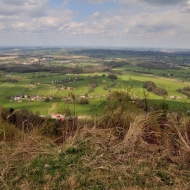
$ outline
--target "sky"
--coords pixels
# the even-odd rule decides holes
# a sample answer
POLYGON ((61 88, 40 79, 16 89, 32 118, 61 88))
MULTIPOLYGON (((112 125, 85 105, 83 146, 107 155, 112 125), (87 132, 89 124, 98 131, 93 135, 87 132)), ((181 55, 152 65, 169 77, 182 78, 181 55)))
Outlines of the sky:
POLYGON ((91 46, 114 47, 145 47, 168 48, 190 48, 190 0, 0 0, 0 46, 75 46, 91 46))

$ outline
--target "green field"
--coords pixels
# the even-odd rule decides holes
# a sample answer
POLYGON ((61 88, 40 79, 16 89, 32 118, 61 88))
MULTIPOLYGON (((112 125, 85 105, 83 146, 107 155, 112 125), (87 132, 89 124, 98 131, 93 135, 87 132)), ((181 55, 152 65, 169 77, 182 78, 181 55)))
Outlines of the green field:
MULTIPOLYGON (((51 56, 55 56, 55 58, 50 60, 42 61, 37 64, 27 66, 20 64, 26 61, 26 58, 15 58, 16 63, 7 65, 2 61, 2 70, 0 70, 0 101, 1 105, 8 109, 12 108, 17 109, 25 108, 34 112, 39 112, 44 115, 60 112, 64 113, 65 110, 69 109, 78 115, 94 115, 103 113, 107 96, 110 92, 123 90, 128 92, 130 88, 130 93, 133 98, 144 100, 144 93, 147 93, 148 101, 149 105, 158 104, 163 102, 167 103, 172 110, 189 109, 189 99, 183 94, 176 91, 177 89, 189 86, 190 76, 190 56, 185 54, 179 55, 171 54, 166 54, 151 52, 147 56, 147 52, 136 51, 102 50, 86 50, 74 49, 75 50, 60 50, 52 50, 48 52, 51 56), (168 93, 167 97, 159 96, 143 88, 143 84, 147 81, 151 81, 155 83, 158 88, 164 88, 168 93), (80 104, 75 101, 68 100, 71 96, 75 96, 75 99, 81 99, 81 96, 88 98, 88 104, 80 104), (33 96, 43 96, 43 99, 30 101, 30 98, 24 98, 24 96, 30 97, 33 96), (15 68, 18 63, 18 68, 22 69, 23 66, 27 70, 15 72, 11 67, 15 68), (108 77, 110 72, 115 73, 117 77, 116 81, 108 77), (116 64, 112 69, 109 65, 109 62, 116 64), (23 97, 19 100, 15 100, 15 97, 23 97), (122 65, 118 66, 117 65, 122 62, 122 65), (145 66, 150 64, 150 68, 145 66), (161 66, 164 68, 156 68, 161 66), (45 98, 49 98, 47 102, 45 98), (37 67, 40 67, 39 72, 37 67)), ((36 51, 31 50, 32 57, 39 54, 48 54, 43 50, 36 51)))
MULTIPOLYGON (((89 105, 75 105, 77 114, 87 114, 93 110, 97 106, 95 105, 101 104, 105 105, 105 101, 108 94, 108 90, 104 90, 103 88, 105 85, 110 86, 112 82, 111 78, 105 77, 101 77, 101 74, 99 74, 100 78, 94 79, 89 79, 90 74, 81 74, 80 76, 84 80, 70 82, 63 85, 71 86, 75 89, 71 91, 64 89, 58 88, 62 85, 58 84, 46 84, 50 81, 55 81, 56 77, 50 75, 46 77, 42 78, 34 78, 36 79, 31 81, 30 74, 22 76, 24 77, 19 76, 20 81, 16 83, 1 83, 0 88, 0 100, 4 107, 8 108, 12 107, 17 109, 22 108, 26 108, 35 112, 38 111, 42 114, 48 114, 48 110, 51 109, 50 113, 51 113, 63 110, 66 108, 74 109, 74 102, 66 102, 60 99, 56 99, 56 97, 61 98, 68 96, 68 94, 72 92, 75 96, 79 96, 83 95, 88 92, 88 86, 90 82, 97 82, 98 86, 94 89, 95 90, 87 95, 92 98, 89 101, 89 105), (9 100, 5 97, 9 96, 26 95, 30 96, 34 94, 37 95, 50 96, 55 99, 51 100, 50 102, 46 102, 43 100, 30 101, 26 99, 22 100, 22 102, 12 101, 9 100), (32 87, 26 86, 32 81, 33 84, 40 83, 32 87), (52 104, 56 104, 56 108, 50 109, 52 108, 52 104), (104 97, 101 96, 104 95, 104 97)), ((180 109, 181 105, 189 101, 185 97, 184 99, 184 95, 175 90, 184 86, 188 85, 188 82, 183 82, 182 80, 173 78, 166 78, 157 76, 149 75, 145 75, 128 71, 118 76, 117 83, 115 87, 109 87, 109 91, 115 91, 124 89, 126 91, 132 86, 131 92, 137 96, 141 99, 143 99, 143 91, 146 90, 142 88, 144 81, 153 81, 158 87, 165 88, 168 92, 168 97, 164 99, 164 98, 154 94, 150 92, 147 92, 149 101, 154 103, 163 101, 168 103, 171 109, 180 109), (169 97, 174 95, 180 98, 177 100, 173 100, 169 97)), ((70 77, 76 77, 73 75, 67 75, 59 77, 60 80, 70 77)), ((97 107, 96 110, 102 111, 102 105, 99 110, 97 107)), ((17 76, 17 74, 14 75, 17 76)))

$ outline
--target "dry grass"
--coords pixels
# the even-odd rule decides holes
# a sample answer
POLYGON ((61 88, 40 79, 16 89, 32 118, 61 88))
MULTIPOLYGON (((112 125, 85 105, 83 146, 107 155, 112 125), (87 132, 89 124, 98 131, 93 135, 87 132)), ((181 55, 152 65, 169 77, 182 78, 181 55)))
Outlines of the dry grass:
MULTIPOLYGON (((174 156, 168 146, 166 150, 165 145, 149 144, 142 138, 146 125, 161 116, 158 114, 139 115, 134 119, 125 135, 123 140, 119 139, 113 132, 113 128, 99 128, 95 125, 91 127, 87 125, 78 128, 74 136, 70 136, 63 144, 56 145, 49 139, 39 134, 39 130, 35 129, 29 134, 24 134, 20 140, 10 143, 2 141, 0 145, 0 169, 1 173, 0 180, 0 186, 3 189, 13 189, 17 186, 17 189, 89 189, 138 189, 177 189, 188 190, 190 187, 189 180, 190 176, 189 167, 185 159, 182 158, 182 155, 174 156)), ((169 125, 179 136, 181 147, 185 147, 188 151, 189 143, 182 132, 182 128, 178 129, 176 125, 169 125)), ((175 121, 173 115, 168 122, 175 121)), ((184 125, 188 122, 180 120, 184 125)))
MULTIPOLYGON (((48 139, 44 139, 44 137, 40 136, 37 130, 33 130, 31 134, 23 134, 22 139, 18 140, 19 141, 15 140, 14 142, 10 143, 2 141, 0 145, 0 169, 1 173, 0 178, 0 187, 3 187, 3 189, 10 189, 9 184, 10 180, 12 181, 17 180, 17 176, 14 175, 17 173, 17 167, 24 165, 28 163, 38 155, 41 154, 45 155, 46 154, 50 154, 51 152, 52 146, 52 142, 48 139), (12 178, 7 180, 8 176, 12 178)), ((22 186, 26 186, 25 182, 24 184, 23 182, 22 186)))
MULTIPOLYGON (((183 163, 182 159, 180 164, 173 161, 174 159, 169 149, 165 149, 164 147, 155 145, 151 145, 142 140, 142 136, 144 131, 145 123, 153 117, 150 115, 142 115, 137 117, 131 125, 122 142, 117 139, 113 134, 111 129, 98 129, 94 126, 93 128, 84 127, 81 131, 77 133, 70 145, 73 145, 77 142, 85 142, 89 144, 94 150, 92 155, 87 155, 83 157, 86 166, 91 168, 95 171, 102 171, 98 173, 99 177, 106 178, 106 173, 110 171, 113 175, 107 178, 116 178, 120 183, 120 189, 126 189, 126 184, 125 180, 126 178, 130 181, 135 181, 134 177, 141 178, 142 176, 143 183, 136 181, 138 185, 133 187, 132 189, 139 189, 139 186, 148 188, 149 184, 153 184, 150 189, 159 189, 159 186, 163 188, 160 189, 167 189, 172 187, 172 189, 188 189, 189 185, 186 180, 190 177, 190 172, 183 170, 181 171, 176 168, 181 166, 177 166, 183 163), (129 164, 125 165, 127 161, 129 164), (177 172, 179 176, 176 176, 177 172), (92 161, 92 156, 94 158, 92 161)), ((156 118, 159 116, 158 114, 156 118)), ((94 176, 95 178, 98 176, 94 176)))
POLYGON ((142 137, 144 130, 146 120, 147 122, 148 116, 146 115, 142 115, 137 117, 136 118, 133 123, 131 123, 129 128, 125 136, 123 141, 122 142, 118 144, 114 147, 115 151, 121 152, 122 151, 129 150, 133 151, 135 146, 136 146, 137 141, 142 137))
POLYGON ((180 115, 176 113, 173 113, 168 116, 168 117, 170 120, 170 125, 169 123, 170 128, 174 130, 177 134, 179 138, 179 146, 182 146, 180 147, 188 152, 190 152, 190 140, 187 133, 187 129, 189 122, 189 118, 184 116, 182 117, 178 116, 180 115))

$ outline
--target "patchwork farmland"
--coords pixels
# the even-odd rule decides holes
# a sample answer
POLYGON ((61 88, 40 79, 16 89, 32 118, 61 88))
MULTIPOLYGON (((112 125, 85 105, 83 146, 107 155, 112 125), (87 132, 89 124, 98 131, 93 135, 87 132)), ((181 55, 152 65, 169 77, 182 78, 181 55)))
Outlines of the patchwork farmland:
MULTIPOLYGON (((46 51, 40 51, 40 56, 38 51, 31 50, 27 58, 23 55, 12 57, 7 56, 7 59, 3 58, 0 62, 0 101, 3 106, 8 109, 12 108, 17 109, 25 108, 34 112, 38 111, 43 115, 51 114, 61 112, 63 113, 69 109, 73 112, 74 108, 77 115, 81 115, 103 113, 108 96, 113 92, 122 90, 130 93, 133 99, 143 100, 146 94, 150 106, 164 102, 169 105, 170 109, 175 110, 184 109, 188 110, 188 104, 189 100, 188 96, 179 92, 178 89, 189 86, 190 76, 190 55, 182 52, 177 54, 173 53, 149 52, 122 50, 110 50, 105 52, 104 50, 73 50, 72 53, 66 49, 58 49, 49 51, 49 55, 45 57, 46 51), (165 89, 167 93, 166 97, 146 90, 142 85, 147 81, 152 81, 160 89, 165 89)), ((23 52, 20 49, 20 54, 23 52)))

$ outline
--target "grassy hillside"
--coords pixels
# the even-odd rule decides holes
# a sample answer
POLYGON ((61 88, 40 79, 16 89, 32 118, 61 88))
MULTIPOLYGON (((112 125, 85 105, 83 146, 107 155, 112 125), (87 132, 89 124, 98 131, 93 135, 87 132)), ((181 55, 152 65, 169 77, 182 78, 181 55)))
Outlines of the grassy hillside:
POLYGON ((80 120, 74 123, 69 121, 58 126, 56 121, 52 120, 40 120, 34 115, 27 115, 26 111, 19 115, 19 111, 15 112, 4 117, 5 111, 1 110, 0 131, 0 176, 0 185, 1 189, 92 189, 124 189, 177 189, 189 190, 190 168, 190 121, 188 116, 182 113, 171 112, 165 109, 146 113, 141 109, 130 103, 129 98, 121 93, 118 97, 114 95, 109 101, 105 114, 101 117, 93 117, 92 119, 80 120), (16 117, 16 124, 9 122, 16 117))
POLYGON ((19 56, 1 59, 0 64, 0 190, 37 190, 56 190, 60 189, 69 190, 131 190, 135 189, 180 190, 190 190, 190 129, 189 106, 190 55, 182 52, 174 53, 148 51, 91 49, 39 49, 29 49, 29 54, 25 55, 25 49, 17 50, 19 56), (154 85, 154 90, 143 87, 146 82, 154 85), (156 95, 156 91, 163 89, 168 92, 163 95, 156 95), (64 114, 64 118, 60 119, 60 114, 64 114), (53 113, 56 118, 50 118, 53 113), (51 56, 44 59, 44 55, 51 56), (35 57, 38 61, 34 62, 35 57))

